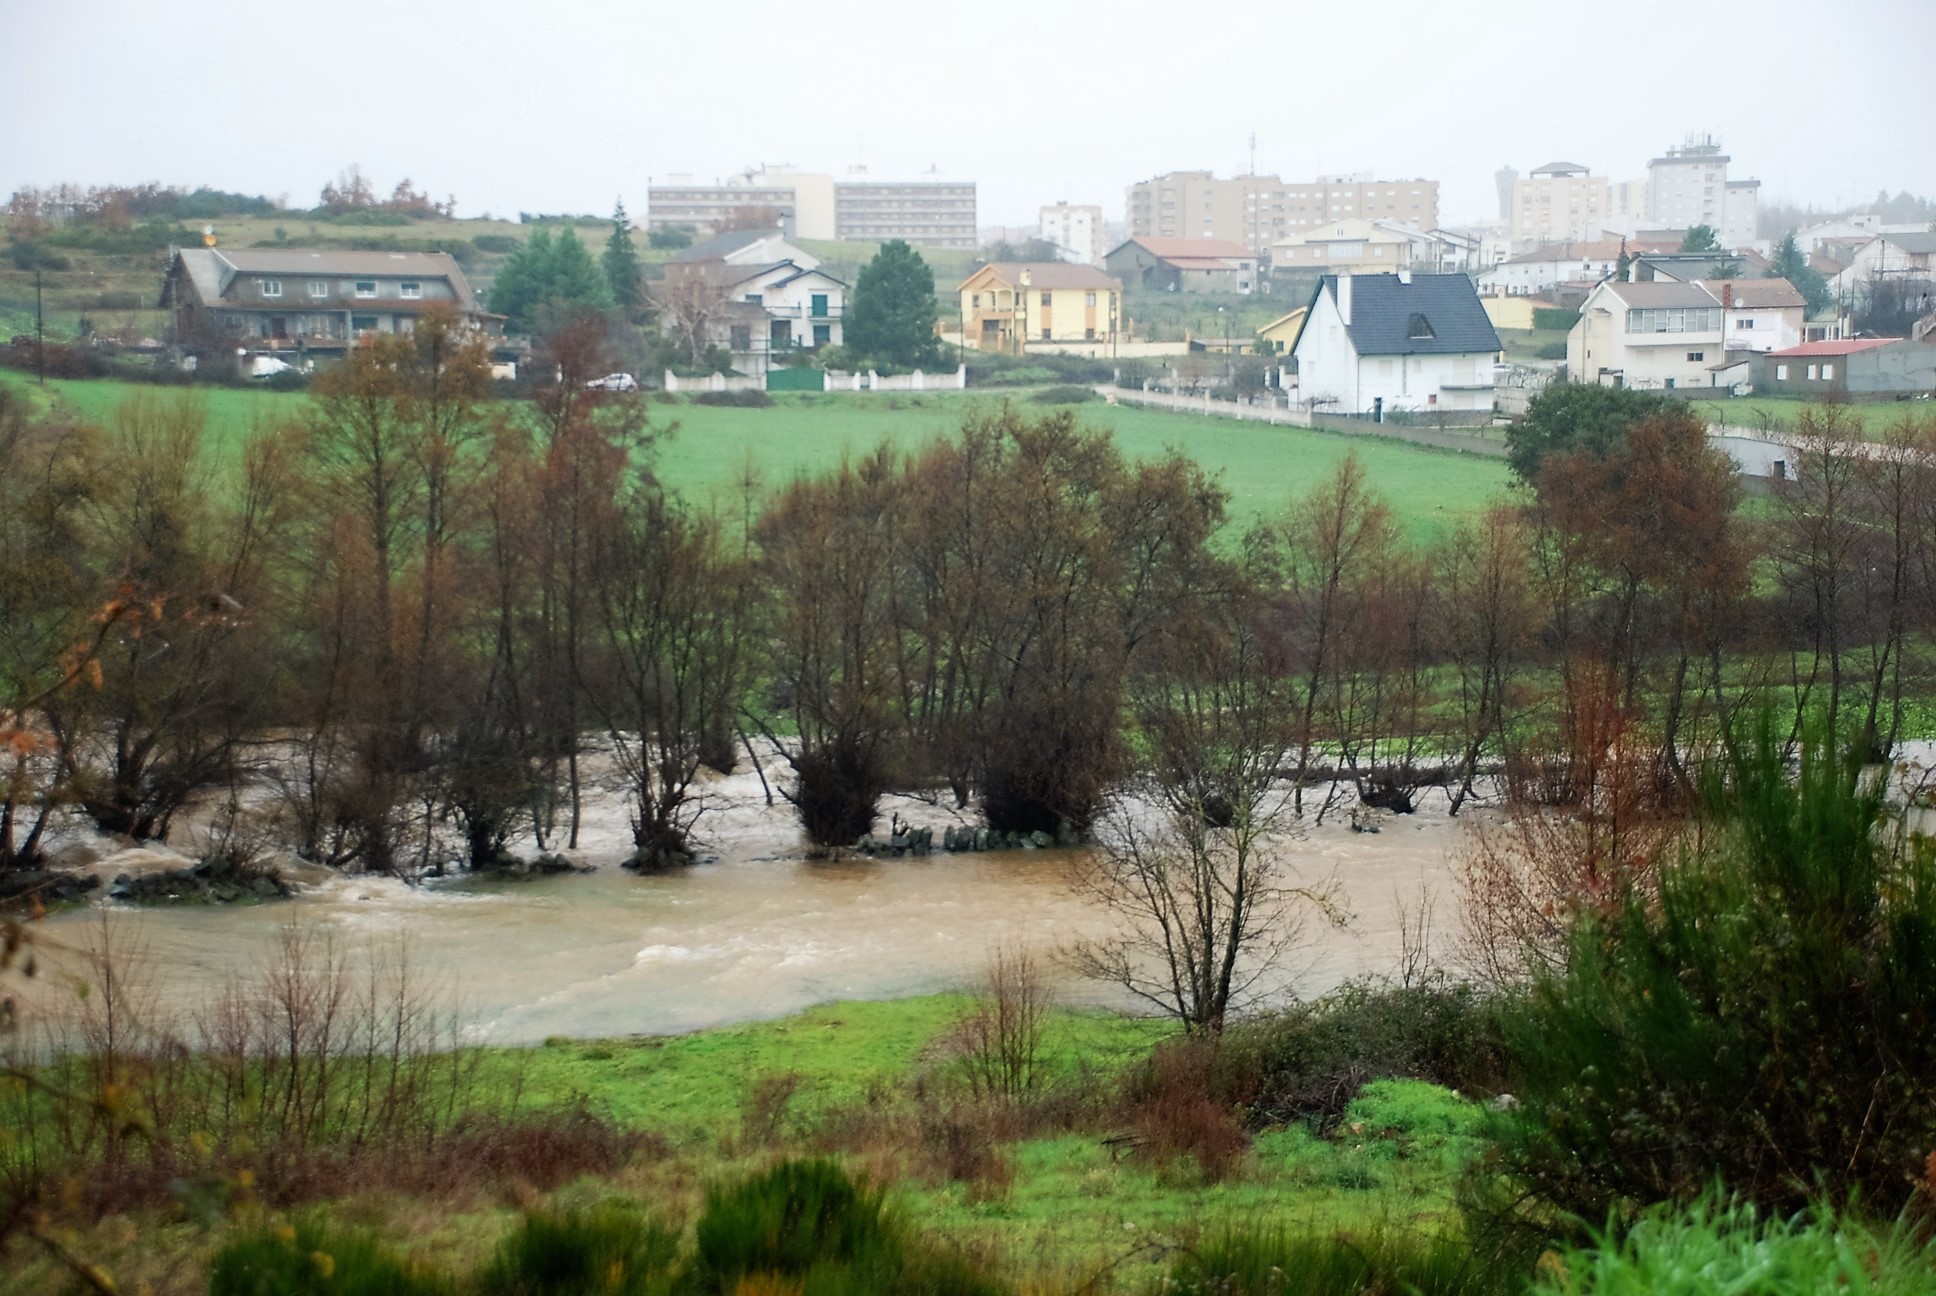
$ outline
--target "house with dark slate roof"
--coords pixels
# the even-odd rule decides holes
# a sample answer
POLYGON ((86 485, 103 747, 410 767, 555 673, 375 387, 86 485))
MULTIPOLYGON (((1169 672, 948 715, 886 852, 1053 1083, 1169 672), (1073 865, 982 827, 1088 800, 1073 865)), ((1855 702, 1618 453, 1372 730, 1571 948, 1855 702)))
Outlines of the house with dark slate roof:
POLYGON ((456 312, 465 322, 494 336, 502 334, 502 317, 484 311, 454 257, 444 253, 200 247, 177 249, 171 257, 158 307, 170 311, 172 340, 193 350, 220 344, 252 351, 341 352, 361 336, 382 333, 410 333, 423 312, 440 308, 456 312))
POLYGON ((1387 274, 1322 276, 1313 295, 1305 320, 1291 348, 1299 376, 1300 400, 1320 412, 1379 415, 1394 411, 1490 411, 1494 403, 1494 369, 1502 345, 1469 277, 1463 274, 1387 274))

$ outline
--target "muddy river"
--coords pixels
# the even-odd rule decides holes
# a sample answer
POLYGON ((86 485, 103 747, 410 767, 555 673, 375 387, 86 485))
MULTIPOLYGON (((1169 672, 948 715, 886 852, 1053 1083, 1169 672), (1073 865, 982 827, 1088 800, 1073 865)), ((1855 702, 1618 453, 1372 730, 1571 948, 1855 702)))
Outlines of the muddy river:
MULTIPOLYGON (((590 798, 578 859, 595 872, 521 880, 452 879, 417 885, 379 878, 319 877, 294 900, 257 905, 136 909, 109 901, 50 920, 50 935, 78 942, 102 919, 143 947, 164 999, 187 1008, 233 978, 255 978, 289 923, 323 929, 349 948, 388 945, 407 935, 415 958, 455 997, 474 1037, 502 1043, 681 1031, 737 1020, 780 1016, 819 1002, 848 998, 882 999, 960 987, 974 980, 996 946, 1021 944, 1044 956, 1064 1001, 1129 1006, 1121 991, 1075 979, 1055 959, 1073 940, 1110 930, 1111 916, 1071 886, 1079 860, 1071 851, 1020 851, 831 863, 806 861, 787 805, 767 806, 757 776, 748 772, 711 782, 700 830, 709 861, 676 875, 641 879, 616 867, 628 846, 622 800, 608 789, 590 798)), ((1279 847, 1291 881, 1311 884, 1335 875, 1349 923, 1340 929, 1316 923, 1273 981, 1277 993, 1312 994, 1360 972, 1393 970, 1399 956, 1401 908, 1435 892, 1441 933, 1456 927, 1448 864, 1464 830, 1432 802, 1415 815, 1387 819, 1377 834, 1353 832, 1343 819, 1308 828, 1279 847)), ((936 829, 957 820, 945 809, 890 797, 882 809, 936 829)), ((181 864, 145 851, 109 855, 94 866, 108 876, 133 864, 181 864)))

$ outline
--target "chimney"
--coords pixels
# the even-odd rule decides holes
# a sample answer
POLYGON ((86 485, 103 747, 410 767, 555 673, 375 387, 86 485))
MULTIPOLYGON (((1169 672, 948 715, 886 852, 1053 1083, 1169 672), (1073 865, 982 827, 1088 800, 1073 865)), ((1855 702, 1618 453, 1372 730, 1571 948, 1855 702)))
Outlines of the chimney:
POLYGON ((1722 303, 1724 310, 1732 310, 1734 306, 1733 282, 1725 279, 1722 283, 1722 303))
POLYGON ((1352 274, 1347 271, 1337 275, 1335 285, 1336 302, 1343 323, 1349 327, 1352 322, 1352 274))

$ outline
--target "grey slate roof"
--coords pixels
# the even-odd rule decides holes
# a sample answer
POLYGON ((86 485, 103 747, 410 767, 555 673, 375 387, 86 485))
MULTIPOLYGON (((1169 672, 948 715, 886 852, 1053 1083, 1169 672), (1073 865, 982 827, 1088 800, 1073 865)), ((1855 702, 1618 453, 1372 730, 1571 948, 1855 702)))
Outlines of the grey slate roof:
POLYGON ((1925 232, 1884 233, 1881 237, 1906 252, 1914 254, 1928 254, 1936 251, 1936 232, 1925 232))
POLYGON ((671 260, 681 262, 697 262, 723 259, 729 254, 765 239, 783 236, 779 228, 730 231, 715 235, 674 254, 671 260))
POLYGON ((233 280, 240 275, 396 277, 448 280, 460 309, 474 313, 482 309, 460 267, 449 253, 282 249, 188 248, 178 250, 179 261, 205 303, 213 304, 225 296, 233 280))
MULTIPOLYGON (((1357 355, 1397 355, 1495 353, 1501 350, 1501 342, 1477 295, 1471 279, 1463 274, 1412 274, 1407 284, 1396 274, 1352 275, 1352 320, 1346 327, 1357 355), (1419 329, 1416 317, 1422 317, 1429 330, 1419 329), (1412 336, 1428 330, 1432 336, 1412 336)), ((1317 291, 1336 297, 1337 275, 1322 276, 1317 291)))

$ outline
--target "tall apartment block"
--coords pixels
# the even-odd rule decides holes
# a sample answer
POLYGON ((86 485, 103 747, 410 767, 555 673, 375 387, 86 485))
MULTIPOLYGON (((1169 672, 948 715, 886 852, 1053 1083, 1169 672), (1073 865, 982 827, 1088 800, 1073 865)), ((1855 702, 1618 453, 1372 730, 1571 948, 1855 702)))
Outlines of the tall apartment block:
POLYGON ((897 238, 920 245, 976 247, 976 185, 972 182, 938 180, 890 181, 853 176, 837 179, 829 174, 763 166, 708 185, 678 174, 648 188, 648 229, 686 226, 708 235, 751 219, 750 212, 774 216, 773 223, 790 236, 808 239, 880 241, 897 238))
POLYGON ((844 241, 884 241, 897 238, 916 245, 972 249, 978 245, 975 182, 931 179, 899 181, 848 178, 834 182, 835 237, 844 241))
POLYGON ((1127 197, 1130 237, 1209 237, 1239 242, 1262 256, 1276 240, 1317 225, 1348 218, 1394 221, 1426 230, 1438 227, 1438 182, 1433 180, 1376 180, 1368 173, 1320 177, 1312 182, 1285 182, 1276 176, 1248 175, 1219 180, 1209 171, 1172 172, 1130 186, 1127 197))
POLYGON ((1759 179, 1728 179, 1731 158, 1723 152, 1720 141, 1711 135, 1690 135, 1681 146, 1672 148, 1648 163, 1648 215, 1653 228, 1687 229, 1704 224, 1715 230, 1723 246, 1732 249, 1752 242, 1756 237, 1759 179))
POLYGON ((1101 245, 1105 236, 1102 209, 1097 205, 1059 203, 1039 208, 1039 237, 1054 244, 1063 260, 1079 264, 1098 264, 1108 249, 1101 245))

